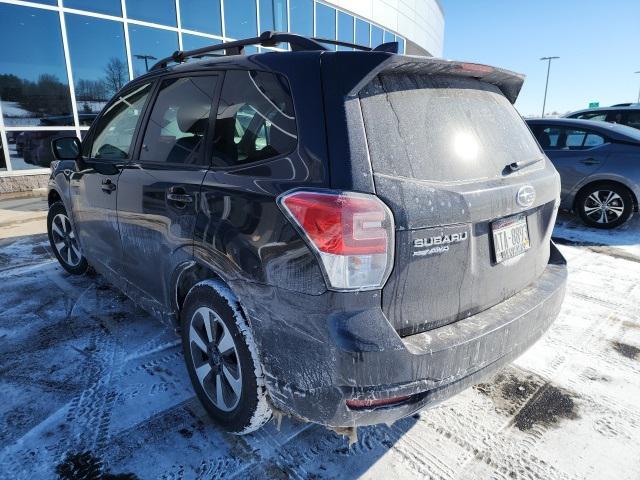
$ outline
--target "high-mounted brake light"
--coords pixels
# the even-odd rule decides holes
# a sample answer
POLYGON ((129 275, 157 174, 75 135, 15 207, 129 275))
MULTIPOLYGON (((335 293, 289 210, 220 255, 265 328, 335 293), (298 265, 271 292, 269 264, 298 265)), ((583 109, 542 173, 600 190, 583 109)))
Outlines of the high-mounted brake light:
POLYGON ((490 66, 480 64, 470 63, 463 63, 459 64, 458 68, 466 72, 481 73, 485 74, 494 72, 494 68, 490 66))
POLYGON ((381 200, 372 195, 349 192, 299 190, 285 194, 278 199, 279 206, 298 229, 314 252, 319 257, 328 287, 334 290, 364 290, 381 288, 387 280, 393 264, 394 246, 394 221, 390 210, 381 200))

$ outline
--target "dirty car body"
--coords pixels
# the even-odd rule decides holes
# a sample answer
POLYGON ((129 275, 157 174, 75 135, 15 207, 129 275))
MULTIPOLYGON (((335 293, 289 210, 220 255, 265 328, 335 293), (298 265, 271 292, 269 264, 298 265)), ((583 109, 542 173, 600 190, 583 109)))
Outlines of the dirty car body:
MULTIPOLYGON (((88 262, 142 306, 177 327, 187 291, 198 282, 213 277, 232 291, 253 334, 271 406, 296 417, 333 427, 348 427, 394 421, 445 399, 511 361, 541 337, 557 315, 564 295, 566 264, 550 238, 559 203, 559 177, 512 106, 524 80, 514 73, 483 66, 378 52, 294 51, 208 59, 154 71, 133 81, 108 105, 84 138, 82 162, 61 161, 54 165, 50 183, 50 202, 61 200, 67 209, 88 262), (214 76, 209 92, 213 106, 198 159, 185 163, 160 162, 148 156, 144 136, 165 81, 214 76), (261 83, 260 73, 274 74, 293 103, 281 125, 296 138, 288 152, 265 152, 277 133, 274 129, 259 145, 264 157, 239 161, 243 140, 237 140, 232 157, 221 155, 220 135, 229 125, 231 86, 249 75, 264 94, 274 83, 261 83), (144 90, 137 117, 131 126, 131 149, 119 159, 102 160, 91 156, 109 108, 129 94, 129 104, 144 90), (495 233, 513 225, 522 230, 504 248, 497 252, 495 233), (353 207, 353 218, 339 211, 335 226, 335 208, 353 207)), ((235 125, 236 140, 251 123, 239 116, 235 125)))

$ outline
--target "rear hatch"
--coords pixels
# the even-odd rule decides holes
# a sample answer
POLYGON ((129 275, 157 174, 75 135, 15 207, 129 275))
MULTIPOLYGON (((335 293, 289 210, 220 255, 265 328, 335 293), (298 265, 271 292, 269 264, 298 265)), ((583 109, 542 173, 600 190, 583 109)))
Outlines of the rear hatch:
MULTIPOLYGON (((394 269, 383 291, 383 310, 400 335, 408 335, 435 328, 469 316, 488 308, 517 293, 541 275, 547 265, 559 191, 559 178, 510 101, 514 101, 520 86, 497 80, 490 68, 475 76, 463 71, 467 67, 434 60, 438 68, 402 68, 396 56, 394 68, 380 68, 358 88, 358 97, 376 194, 390 207, 395 217, 396 245, 394 269), (507 166, 520 161, 521 168, 513 171, 507 166)), ((472 70, 486 67, 471 65, 472 70)))

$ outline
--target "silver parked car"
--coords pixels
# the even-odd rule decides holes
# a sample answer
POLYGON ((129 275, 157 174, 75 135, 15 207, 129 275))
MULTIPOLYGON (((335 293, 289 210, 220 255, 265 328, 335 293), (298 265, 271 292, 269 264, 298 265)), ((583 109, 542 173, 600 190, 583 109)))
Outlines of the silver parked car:
POLYGON ((528 119, 528 123, 541 146, 560 174, 561 178, 561 208, 576 212, 587 225, 600 228, 614 228, 626 222, 638 208, 638 199, 640 195, 640 130, 620 125, 587 120, 560 118, 552 119, 528 119))
POLYGON ((640 103, 616 104, 610 107, 601 107, 576 111, 565 115, 566 118, 581 119, 614 123, 640 129, 640 103))

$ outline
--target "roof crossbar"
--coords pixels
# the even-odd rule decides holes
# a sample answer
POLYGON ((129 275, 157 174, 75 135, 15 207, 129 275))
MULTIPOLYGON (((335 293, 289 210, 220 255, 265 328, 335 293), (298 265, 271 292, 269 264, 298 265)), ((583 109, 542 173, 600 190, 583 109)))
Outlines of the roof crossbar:
POLYGON ((267 47, 274 47, 280 43, 288 43, 291 47, 292 51, 321 51, 328 50, 324 46, 312 39, 298 35, 284 32, 277 32, 265 31, 259 37, 255 37, 218 44, 187 51, 176 51, 170 56, 160 60, 150 69, 153 70, 164 68, 170 63, 183 63, 189 58, 201 56, 205 56, 204 54, 220 51, 226 51, 226 55, 234 55, 243 54, 245 46, 257 45, 267 47))
POLYGON ((364 46, 342 41, 319 38, 310 38, 295 34, 284 32, 264 31, 261 36, 218 44, 187 51, 176 51, 170 56, 162 59, 152 66, 151 70, 163 69, 170 63, 183 63, 189 58, 197 58, 209 56, 215 52, 220 52, 224 51, 226 55, 236 55, 243 54, 246 46, 258 45, 265 47, 274 47, 280 43, 288 43, 293 51, 326 51, 327 49, 322 43, 367 51, 381 51, 397 53, 398 49, 398 42, 391 42, 382 44, 374 49, 364 46))

